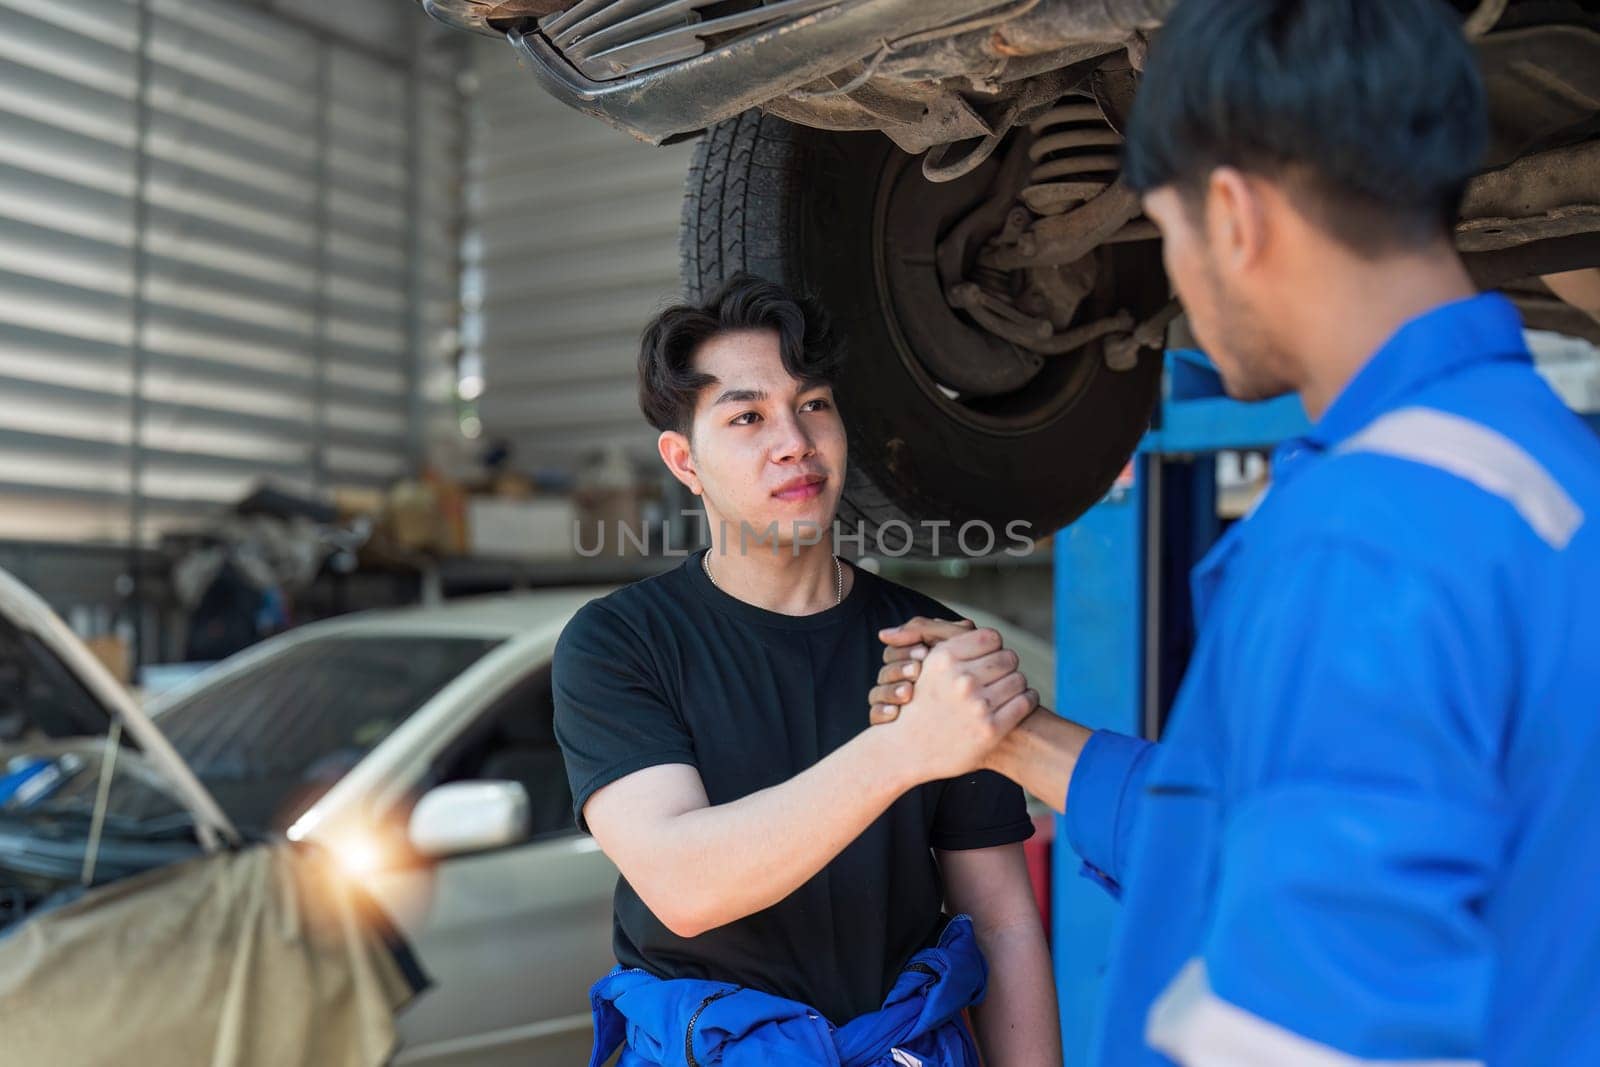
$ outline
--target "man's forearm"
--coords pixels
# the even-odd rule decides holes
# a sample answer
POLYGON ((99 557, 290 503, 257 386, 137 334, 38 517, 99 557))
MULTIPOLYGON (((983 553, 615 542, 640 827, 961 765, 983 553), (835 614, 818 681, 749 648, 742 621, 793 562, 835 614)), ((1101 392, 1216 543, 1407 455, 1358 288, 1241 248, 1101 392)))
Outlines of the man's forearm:
POLYGON ((1057 1004, 1050 953, 1036 916, 1031 925, 1019 925, 996 931, 977 930, 978 940, 991 969, 985 1002, 973 1010, 976 1035, 987 1067, 1059 1067, 1062 1061, 1057 1004))
POLYGON ((1015 844, 975 850, 936 852, 945 884, 947 907, 972 917, 974 935, 989 966, 988 992, 984 1002, 973 1011, 976 1036, 988 1067, 1059 1067, 1061 1060, 1057 1008, 1049 953, 1022 846, 1015 844))
POLYGON ((783 900, 816 874, 879 817, 914 781, 898 771, 893 744, 882 732, 868 730, 790 780, 728 803, 694 810, 666 819, 656 828, 654 868, 650 880, 660 893, 675 897, 671 909, 655 909, 682 936, 692 936, 762 910, 783 900))
POLYGON ((1015 782, 1058 812, 1064 811, 1069 785, 1080 754, 1092 731, 1041 706, 1006 736, 990 755, 985 765, 1015 782))

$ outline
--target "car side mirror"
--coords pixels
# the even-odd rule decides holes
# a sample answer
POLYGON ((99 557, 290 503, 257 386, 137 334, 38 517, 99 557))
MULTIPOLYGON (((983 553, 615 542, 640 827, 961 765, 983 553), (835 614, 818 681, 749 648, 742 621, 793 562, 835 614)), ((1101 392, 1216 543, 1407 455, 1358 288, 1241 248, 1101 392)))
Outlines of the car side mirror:
POLYGON ((422 796, 413 810, 409 824, 409 836, 412 846, 424 857, 435 859, 498 848, 525 840, 530 830, 530 804, 526 790, 520 783, 505 781, 452 782, 436 787, 422 796))

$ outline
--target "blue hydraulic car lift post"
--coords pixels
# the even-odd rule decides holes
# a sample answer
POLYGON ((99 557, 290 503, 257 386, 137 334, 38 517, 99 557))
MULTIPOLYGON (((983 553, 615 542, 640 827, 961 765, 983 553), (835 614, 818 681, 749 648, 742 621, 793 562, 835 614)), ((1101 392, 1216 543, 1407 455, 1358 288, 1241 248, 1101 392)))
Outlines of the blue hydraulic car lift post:
MULTIPOLYGON (((1217 509, 1216 453, 1226 450, 1268 449, 1284 439, 1306 433, 1308 423, 1296 396, 1250 405, 1225 398, 1217 375, 1201 353, 1170 351, 1159 413, 1125 474, 1104 501, 1055 537, 1054 637, 1057 654, 1057 710, 1086 726, 1157 738, 1184 671, 1194 639, 1187 575, 1223 531, 1217 509)), ((1108 959, 1115 904, 1100 887, 1080 874, 1081 862, 1068 843, 1064 822, 1058 817, 1052 863, 1051 934, 1066 1066, 1084 1064, 1108 959)), ((1587 413, 1588 420, 1600 431, 1600 413, 1587 413)))

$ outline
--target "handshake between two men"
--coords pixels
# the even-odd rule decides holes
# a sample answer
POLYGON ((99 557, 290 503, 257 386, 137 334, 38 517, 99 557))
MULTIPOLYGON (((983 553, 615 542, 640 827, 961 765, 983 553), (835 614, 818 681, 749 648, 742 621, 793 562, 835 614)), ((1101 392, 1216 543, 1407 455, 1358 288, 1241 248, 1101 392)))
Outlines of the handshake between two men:
POLYGON ((933 777, 955 777, 985 768, 1006 776, 1059 812, 1063 810, 1073 769, 1091 731, 1040 706, 1038 694, 1021 672, 1018 654, 1004 647, 1000 633, 965 620, 951 621, 918 617, 878 633, 886 648, 876 685, 868 695, 870 725, 899 732, 903 755, 919 764, 933 777))

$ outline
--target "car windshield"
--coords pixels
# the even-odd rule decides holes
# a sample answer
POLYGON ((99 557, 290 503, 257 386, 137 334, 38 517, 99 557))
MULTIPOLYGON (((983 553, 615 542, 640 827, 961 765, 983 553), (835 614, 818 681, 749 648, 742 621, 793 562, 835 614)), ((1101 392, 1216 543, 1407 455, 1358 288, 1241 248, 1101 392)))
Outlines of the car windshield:
POLYGON ((230 816, 246 831, 283 830, 373 748, 436 693, 501 642, 486 638, 393 635, 347 636, 303 640, 184 697, 159 716, 158 726, 230 816))
MULTIPOLYGON (((246 832, 281 831, 427 700, 498 644, 498 639, 417 635, 345 636, 296 641, 239 671, 198 688, 159 714, 157 725, 235 823, 246 832)), ((43 687, 44 672, 36 669, 28 686, 10 686, 12 708, 25 703, 36 725, 48 710, 56 729, 23 731, 8 746, 0 738, 0 786, 6 786, 5 775, 39 774, 27 785, 0 791, 0 822, 25 821, 31 833, 54 837, 80 837, 95 804, 104 752, 106 715, 64 699, 72 686, 43 687)), ((107 796, 106 834, 144 838, 188 832, 189 815, 166 781, 137 757, 124 734, 107 796)))

